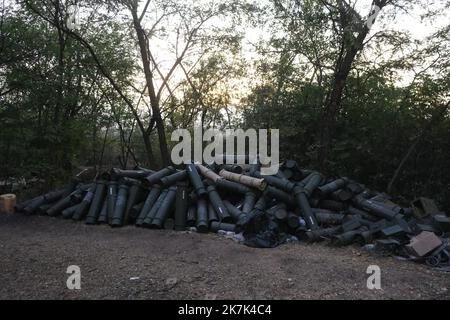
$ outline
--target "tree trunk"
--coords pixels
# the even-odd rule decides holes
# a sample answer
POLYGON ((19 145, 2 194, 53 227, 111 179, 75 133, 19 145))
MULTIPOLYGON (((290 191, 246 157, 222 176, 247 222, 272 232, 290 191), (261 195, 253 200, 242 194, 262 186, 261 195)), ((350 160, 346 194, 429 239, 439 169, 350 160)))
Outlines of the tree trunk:
POLYGON ((58 57, 57 76, 56 99, 55 104, 54 117, 53 121, 58 131, 59 131, 61 110, 64 96, 64 75, 65 65, 64 61, 65 43, 65 39, 64 34, 61 27, 61 18, 63 14, 61 11, 60 2, 56 0, 55 5, 55 17, 54 24, 57 30, 58 38, 58 57))
MULTIPOLYGON (((142 27, 137 14, 137 8, 133 7, 131 10, 133 18, 134 27, 137 34, 144 71, 150 99, 150 103, 153 115, 152 116, 155 122, 158 135, 161 155, 163 166, 166 166, 170 164, 170 159, 166 137, 164 122, 162 118, 159 103, 153 81, 153 74, 150 68, 150 58, 148 50, 145 32, 142 27)), ((149 143, 149 136, 143 138, 145 144, 149 143)))
MULTIPOLYGON (((343 55, 338 60, 335 71, 333 85, 325 106, 323 118, 323 124, 320 136, 320 145, 318 158, 320 169, 327 172, 327 163, 331 149, 332 138, 335 133, 338 113, 341 107, 344 89, 345 89, 348 77, 352 69, 353 64, 358 54, 364 47, 364 41, 369 33, 370 29, 365 20, 360 18, 359 21, 359 32, 355 38, 351 33, 343 36, 342 40, 345 46, 343 55)), ((344 31, 348 28, 352 29, 353 18, 359 15, 355 12, 350 12, 351 8, 344 6, 340 6, 339 9, 341 27, 344 31)), ((374 0, 373 5, 377 6, 381 11, 389 2, 388 0, 374 0)))
POLYGON ((331 149, 331 143, 335 130, 337 120, 337 116, 342 103, 343 94, 348 76, 351 70, 352 64, 357 54, 358 50, 352 50, 352 52, 348 52, 343 62, 339 68, 339 70, 334 77, 333 87, 325 108, 324 112, 322 129, 320 139, 319 162, 321 169, 326 171, 326 165, 331 149))
MULTIPOLYGON (((144 138, 145 139, 147 132, 138 114, 131 101, 124 93, 121 88, 116 82, 105 66, 101 62, 99 58, 91 45, 81 36, 75 32, 66 28, 62 27, 61 28, 62 31, 76 40, 84 47, 88 50, 97 65, 100 72, 109 82, 113 88, 119 95, 129 108, 138 124, 144 138)), ((40 12, 32 5, 30 1, 25 0, 25 4, 29 9, 47 22, 54 27, 58 27, 53 20, 48 18, 40 12)), ((148 160, 151 166, 155 168, 153 153, 151 149, 147 149, 148 160)), ((112 109, 114 107, 110 102, 112 109)))

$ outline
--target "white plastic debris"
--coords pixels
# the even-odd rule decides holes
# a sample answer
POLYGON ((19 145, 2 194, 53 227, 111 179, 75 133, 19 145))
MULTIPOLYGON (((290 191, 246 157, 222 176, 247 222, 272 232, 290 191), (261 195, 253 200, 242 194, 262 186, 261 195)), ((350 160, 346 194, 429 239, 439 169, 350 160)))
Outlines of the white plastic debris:
POLYGON ((376 249, 376 245, 374 244, 368 244, 364 246, 363 245, 362 250, 367 251, 374 251, 376 249))
POLYGON ((293 242, 297 242, 300 240, 295 236, 289 236, 291 237, 287 238, 286 242, 289 243, 293 242))
POLYGON ((226 239, 230 239, 239 243, 240 243, 246 240, 245 239, 243 235, 243 233, 236 234, 235 232, 226 231, 222 230, 219 230, 218 233, 220 235, 226 238, 226 239))

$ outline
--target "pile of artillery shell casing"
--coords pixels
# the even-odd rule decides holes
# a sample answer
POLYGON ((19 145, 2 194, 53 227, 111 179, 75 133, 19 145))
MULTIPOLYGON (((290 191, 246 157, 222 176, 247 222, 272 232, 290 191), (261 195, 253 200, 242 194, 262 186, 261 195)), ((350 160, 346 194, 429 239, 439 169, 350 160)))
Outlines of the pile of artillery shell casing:
POLYGON ((317 172, 300 169, 295 161, 286 161, 275 176, 262 175, 260 165, 241 166, 237 165, 212 165, 188 164, 181 170, 169 167, 157 172, 142 168, 131 170, 114 169, 101 175, 95 182, 85 183, 75 180, 63 190, 54 191, 18 205, 15 210, 30 214, 39 214, 81 221, 91 225, 102 224, 118 227, 134 224, 139 227, 182 231, 194 226, 199 233, 226 231, 241 233, 246 216, 256 211, 263 212, 277 222, 283 232, 295 236, 302 241, 315 242, 327 240, 336 245, 348 245, 353 243, 368 244, 377 239, 394 240, 403 245, 408 244, 411 238, 426 230, 442 236, 450 230, 445 230, 450 224, 449 219, 441 215, 436 223, 434 216, 417 217, 412 208, 405 208, 391 202, 388 195, 372 192, 360 184, 347 178, 327 178, 317 172))

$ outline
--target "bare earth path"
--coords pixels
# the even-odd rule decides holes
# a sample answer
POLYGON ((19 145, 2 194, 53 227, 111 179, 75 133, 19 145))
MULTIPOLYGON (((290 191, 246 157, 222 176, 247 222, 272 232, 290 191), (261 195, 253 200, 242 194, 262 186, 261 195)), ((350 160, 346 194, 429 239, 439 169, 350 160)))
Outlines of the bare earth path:
POLYGON ((249 248, 213 234, 207 235, 184 232, 180 233, 139 229, 132 227, 114 229, 104 226, 93 227, 78 223, 45 217, 15 215, 0 217, 0 299, 238 299, 450 299, 450 275, 432 270, 419 264, 397 261, 391 258, 363 252, 356 247, 342 248, 328 247, 322 244, 309 245, 300 243, 293 243, 274 249, 266 250, 249 248), (75 292, 66 288, 66 270, 69 265, 80 265, 82 276, 82 289, 75 292), (374 264, 380 266, 382 271, 382 290, 374 291, 366 289, 367 267, 374 264))

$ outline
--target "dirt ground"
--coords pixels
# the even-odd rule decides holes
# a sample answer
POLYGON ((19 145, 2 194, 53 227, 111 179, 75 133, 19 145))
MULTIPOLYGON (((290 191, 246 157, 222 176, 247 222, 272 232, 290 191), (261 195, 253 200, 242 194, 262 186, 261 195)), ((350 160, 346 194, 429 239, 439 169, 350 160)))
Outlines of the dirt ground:
POLYGON ((4 216, 0 217, 0 299, 327 299, 450 299, 450 275, 410 262, 405 262, 362 251, 358 247, 336 248, 320 244, 291 243, 275 249, 257 249, 249 248, 214 234, 207 235, 185 232, 154 231, 129 227, 121 229, 112 229, 106 226, 89 226, 79 223, 41 216, 26 217, 21 215, 4 216), (81 291, 67 290, 67 267, 74 264, 81 268, 81 291), (378 265, 381 269, 381 280, 382 290, 369 290, 366 285, 368 276, 366 272, 369 265, 378 265))

